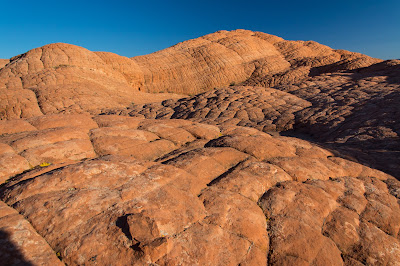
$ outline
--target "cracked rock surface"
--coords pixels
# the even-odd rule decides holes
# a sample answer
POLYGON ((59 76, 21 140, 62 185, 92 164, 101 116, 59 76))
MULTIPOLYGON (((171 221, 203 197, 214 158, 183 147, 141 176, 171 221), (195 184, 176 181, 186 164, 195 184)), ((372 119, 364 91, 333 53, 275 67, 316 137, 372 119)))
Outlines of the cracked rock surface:
POLYGON ((160 265, 348 265, 376 264, 395 265, 400 261, 400 182, 388 174, 336 156, 330 151, 304 140, 295 138, 268 134, 253 128, 230 125, 215 126, 184 120, 154 120, 127 116, 103 115, 92 117, 85 115, 56 115, 31 118, 1 137, 0 142, 7 156, 18 156, 21 160, 20 171, 2 171, 4 184, 0 188, 1 207, 0 230, 6 243, 0 250, 0 257, 7 256, 8 249, 16 251, 14 258, 40 265, 42 261, 79 265, 111 264, 160 265), (80 149, 57 153, 67 142, 80 142, 88 145, 77 145, 80 149), (20 234, 27 231, 32 239, 28 244, 26 234, 20 234), (41 149, 47 152, 34 153, 41 149), (38 166, 44 162, 52 164, 38 166))

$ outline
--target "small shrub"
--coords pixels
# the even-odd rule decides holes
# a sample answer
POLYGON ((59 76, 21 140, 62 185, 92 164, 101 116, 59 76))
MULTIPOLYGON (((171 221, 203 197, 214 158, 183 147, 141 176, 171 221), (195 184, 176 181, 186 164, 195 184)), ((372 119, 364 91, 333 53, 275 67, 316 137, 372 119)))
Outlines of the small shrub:
POLYGON ((62 68, 71 66, 66 64, 65 64, 61 64, 59 65, 54 67, 54 69, 62 68))
POLYGON ((46 167, 51 165, 51 163, 45 162, 42 163, 38 166, 42 167, 46 167))
POLYGON ((229 85, 230 86, 235 86, 237 84, 235 82, 231 82, 229 85))

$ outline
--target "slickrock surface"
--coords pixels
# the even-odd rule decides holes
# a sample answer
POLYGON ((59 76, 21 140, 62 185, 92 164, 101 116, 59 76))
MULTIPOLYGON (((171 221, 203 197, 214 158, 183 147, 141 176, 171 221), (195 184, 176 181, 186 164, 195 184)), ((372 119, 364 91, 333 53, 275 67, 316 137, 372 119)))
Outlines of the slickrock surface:
POLYGON ((4 67, 5 65, 9 63, 9 59, 0 59, 0 69, 4 67))
POLYGON ((400 122, 397 118, 400 114, 400 60, 391 60, 348 73, 325 74, 310 79, 306 82, 294 85, 276 87, 279 89, 288 92, 312 103, 312 105, 296 113, 295 132, 305 132, 316 140, 326 143, 331 143, 333 147, 347 153, 361 161, 375 168, 379 168, 400 178, 400 122))
POLYGON ((350 156, 373 167, 386 171, 400 178, 400 122, 397 118, 400 114, 400 60, 392 60, 372 65, 372 66, 351 71, 322 74, 291 85, 281 85, 274 88, 268 88, 245 86, 234 86, 203 93, 191 97, 178 100, 168 100, 163 102, 136 106, 110 112, 130 115, 136 117, 157 118, 178 118, 218 125, 236 125, 253 127, 265 132, 276 131, 291 131, 286 133, 296 136, 300 133, 306 133, 308 137, 350 156))
POLYGON ((198 122, 204 122, 221 125, 230 125, 249 126, 254 127, 260 130, 269 131, 277 130, 280 131, 292 129, 295 120, 294 113, 311 105, 310 103, 290 94, 273 89, 269 89, 258 87, 234 87, 236 86, 202 93, 190 98, 186 98, 176 101, 165 101, 161 103, 148 104, 131 108, 124 113, 128 112, 131 116, 151 118, 167 118, 188 119, 198 122))
POLYGON ((400 182, 384 173, 336 156, 329 151, 304 140, 281 136, 273 136, 253 128, 229 125, 219 126, 203 124, 185 120, 157 120, 111 115, 89 117, 85 115, 50 115, 23 120, 38 128, 21 127, 20 132, 5 134, 0 138, 3 149, 33 163, 32 151, 45 147, 49 149, 69 141, 87 141, 90 145, 77 145, 82 149, 59 157, 55 152, 45 159, 52 165, 33 168, 12 178, 15 173, 8 173, 5 178, 12 177, 0 187, 1 209, 0 226, 1 240, 0 257, 30 262, 39 266, 43 260, 61 262, 70 265, 122 264, 137 265, 299 265, 397 265, 400 259, 400 182), (30 237, 21 237, 21 232, 30 237))
MULTIPOLYGON (((11 58, 9 64, 0 70, 0 119, 27 118, 44 114, 69 113, 96 113, 103 108, 125 107, 133 103, 142 103, 162 100, 181 96, 162 94, 151 95, 132 88, 123 74, 116 70, 104 61, 95 53, 81 47, 68 44, 56 43, 34 49, 24 54, 11 58)), ((123 62, 125 58, 115 55, 123 62)))
POLYGON ((41 237, 27 220, 14 209, 8 206, 4 202, 0 202, 0 261, 1 265, 64 265, 58 258, 46 241, 41 237))
POLYGON ((150 55, 128 58, 105 52, 93 52, 70 44, 49 44, 0 63, 0 264, 31 265, 381 265, 400 265, 400 180, 400 149, 400 60, 383 61, 360 54, 330 48, 311 41, 287 41, 265 33, 237 30, 232 32, 222 31, 184 42, 150 55), (161 92, 197 94, 189 97, 161 92), (304 139, 318 141, 318 145, 304 139))
POLYGON ((96 114, 105 109, 126 107, 130 105, 161 101, 167 99, 183 97, 181 95, 165 93, 195 94, 231 84, 244 82, 249 85, 258 84, 265 87, 288 84, 305 79, 310 75, 346 69, 351 69, 368 66, 381 61, 364 55, 330 48, 312 41, 287 41, 272 35, 244 30, 221 31, 180 43, 174 46, 149 55, 129 58, 106 52, 92 52, 84 48, 68 44, 59 43, 43 46, 12 58, 6 66, 0 69, 0 119, 27 118, 44 114, 69 113, 87 113, 96 114))
POLYGON ((381 61, 361 54, 340 50, 335 50, 312 41, 287 41, 279 37, 259 32, 254 32, 246 30, 237 30, 233 31, 220 31, 191 40, 183 42, 171 47, 152 54, 132 58, 143 72, 143 80, 137 85, 149 92, 162 91, 185 93, 199 93, 217 87, 226 86, 232 83, 238 83, 250 80, 263 80, 265 87, 289 83, 294 80, 307 77, 310 72, 330 72, 340 69, 350 69, 368 66, 381 61), (327 69, 314 69, 323 66, 332 66, 327 69))

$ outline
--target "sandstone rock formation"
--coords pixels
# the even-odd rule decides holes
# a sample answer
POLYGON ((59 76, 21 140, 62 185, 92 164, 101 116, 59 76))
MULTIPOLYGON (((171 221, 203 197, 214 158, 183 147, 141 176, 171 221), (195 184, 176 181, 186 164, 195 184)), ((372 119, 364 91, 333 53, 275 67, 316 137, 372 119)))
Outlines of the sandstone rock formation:
POLYGON ((92 52, 77 46, 65 44, 46 45, 0 63, 0 263, 19 265, 94 265, 98 264, 137 265, 400 265, 400 180, 400 124, 397 118, 400 114, 400 60, 383 61, 360 54, 330 48, 311 41, 288 41, 263 33, 239 30, 230 32, 221 31, 181 43, 150 55, 128 58, 105 52, 92 52), (196 95, 187 97, 162 91, 196 95))
POLYGON ((309 102, 295 96, 274 89, 257 87, 233 87, 215 90, 199 94, 191 98, 186 98, 176 101, 166 101, 159 103, 140 105, 130 108, 124 112, 136 117, 159 118, 189 119, 198 122, 204 122, 221 125, 228 125, 251 126, 263 131, 281 131, 291 129, 294 123, 294 113, 310 106, 309 102))
POLYGON ((7 59, 0 59, 0 69, 4 67, 5 65, 9 63, 9 60, 7 59))
POLYGON ((179 98, 179 95, 170 95, 165 93, 195 94, 231 84, 243 82, 249 85, 260 84, 267 87, 299 81, 317 73, 331 72, 341 69, 351 69, 368 66, 381 61, 364 55, 330 48, 312 41, 286 41, 281 38, 263 33, 243 30, 221 31, 181 43, 174 46, 152 54, 132 58, 128 58, 107 52, 92 52, 81 47, 61 43, 46 45, 10 59, 9 63, 0 70, 0 119, 26 118, 43 114, 68 113, 97 113, 102 109, 126 107, 127 105, 161 101, 170 98, 179 98), (150 95, 144 92, 159 93, 150 95))
POLYGON ((157 118, 181 118, 199 122, 221 125, 227 124, 253 127, 266 132, 275 131, 291 131, 286 133, 296 136, 302 133, 323 144, 335 149, 375 168, 380 168, 400 178, 400 122, 396 119, 400 113, 400 79, 400 60, 391 60, 350 71, 321 74, 289 85, 280 85, 273 88, 268 88, 244 86, 235 86, 223 89, 219 89, 175 101, 171 100, 162 102, 131 107, 114 113, 129 114, 136 117, 157 118))
POLYGON ((277 265, 310 264, 348 265, 377 264, 396 265, 400 259, 400 182, 384 173, 336 156, 331 152, 304 140, 288 137, 270 135, 253 128, 228 125, 221 126, 209 125, 183 120, 157 120, 111 115, 102 115, 91 118, 86 115, 49 115, 24 120, 24 126, 4 134, 0 139, 4 149, 30 163, 33 168, 23 167, 18 172, 27 171, 15 176, 15 171, 3 173, 3 180, 8 179, 0 188, 1 207, 0 228, 1 237, 0 259, 19 261, 40 265, 43 261, 57 265, 58 259, 69 265, 121 264, 148 265, 152 263, 160 265, 277 265), (82 150, 58 153, 69 142, 87 141, 89 145, 77 145, 82 150), (31 152, 40 149, 48 151, 44 153, 31 152), (36 166, 40 162, 53 163, 36 166))
MULTIPOLYGON (((108 64, 97 54, 86 49, 73 45, 57 43, 34 49, 26 53, 10 59, 10 63, 0 70, 0 119, 26 118, 45 114, 68 113, 95 113, 104 108, 124 107, 133 104, 156 101, 181 96, 164 94, 150 95, 133 89, 123 74, 113 68, 113 64, 108 64)), ((126 58, 114 55, 118 60, 124 64, 126 58)))

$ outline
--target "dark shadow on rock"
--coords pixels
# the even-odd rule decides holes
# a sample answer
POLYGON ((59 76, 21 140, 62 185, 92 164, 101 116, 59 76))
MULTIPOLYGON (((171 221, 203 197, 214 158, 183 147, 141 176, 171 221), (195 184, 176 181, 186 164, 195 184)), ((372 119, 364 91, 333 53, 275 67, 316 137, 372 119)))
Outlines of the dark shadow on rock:
POLYGON ((400 60, 387 60, 385 61, 380 63, 374 64, 368 67, 357 69, 357 71, 352 71, 354 72, 353 76, 353 80, 357 80, 370 77, 381 76, 386 76, 386 82, 390 83, 391 84, 400 84, 400 60))
POLYGON ((367 67, 363 67, 350 70, 348 64, 350 61, 345 60, 318 67, 314 67, 310 69, 309 77, 314 77, 322 74, 327 73, 343 72, 352 73, 352 77, 353 81, 356 81, 370 77, 381 76, 386 76, 386 82, 392 84, 400 84, 400 60, 388 60, 378 63, 372 65, 367 67))
MULTIPOLYGON (((299 132, 291 129, 290 131, 280 132, 280 135, 302 139, 308 141, 332 152, 335 156, 359 163, 368 167, 379 170, 391 175, 400 180, 400 149, 392 149, 392 150, 373 147, 368 141, 361 141, 350 143, 345 143, 325 142, 319 139, 314 134, 314 137, 304 132, 299 132)), ((384 140, 383 143, 381 146, 385 145, 384 140)), ((375 145, 379 147, 379 144, 375 145)))
POLYGON ((11 237, 9 233, 1 229, 0 230, 0 266, 26 266, 35 265, 25 259, 20 249, 11 239, 11 237))

